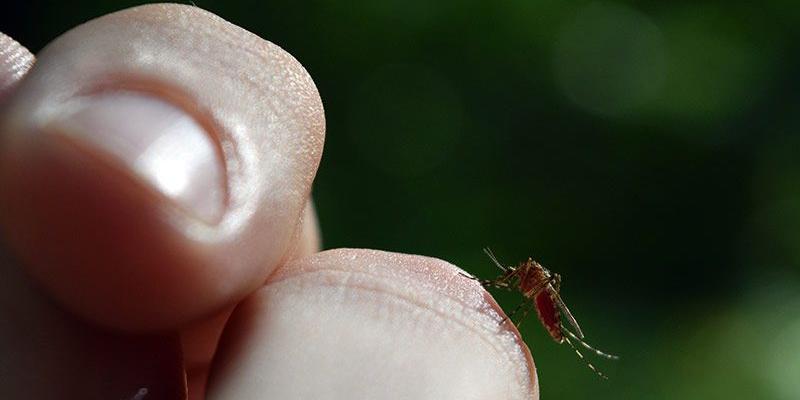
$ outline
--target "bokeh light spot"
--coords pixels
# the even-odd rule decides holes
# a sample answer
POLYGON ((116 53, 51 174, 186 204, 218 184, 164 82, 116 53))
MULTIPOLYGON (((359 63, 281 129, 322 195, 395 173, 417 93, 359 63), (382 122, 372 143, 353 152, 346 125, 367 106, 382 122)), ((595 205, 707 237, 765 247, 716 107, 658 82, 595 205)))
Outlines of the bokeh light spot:
POLYGON ((778 330, 775 338, 770 341, 770 349, 765 361, 765 367, 763 371, 763 378, 775 392, 776 399, 787 400, 800 398, 800 353, 800 318, 795 318, 788 327, 778 330))
POLYGON ((770 142, 763 147, 758 155, 753 184, 755 202, 754 225, 751 235, 756 246, 756 257, 769 259, 773 262, 784 263, 790 265, 800 265, 800 159, 798 151, 800 147, 800 119, 790 123, 770 142))
POLYGON ((579 106, 593 113, 608 115, 622 114, 644 103, 657 94, 663 83, 665 71, 665 54, 662 36, 657 26, 645 14, 626 6, 608 3, 593 3, 580 10, 576 17, 563 26, 556 43, 554 65, 557 82, 565 95, 579 106))
POLYGON ((696 6, 664 17, 662 27, 667 44, 667 75, 662 95, 652 103, 654 115, 689 121, 713 121, 743 112, 760 96, 769 78, 768 69, 770 62, 767 48, 757 46, 735 15, 728 15, 723 7, 719 9, 711 6, 696 6))

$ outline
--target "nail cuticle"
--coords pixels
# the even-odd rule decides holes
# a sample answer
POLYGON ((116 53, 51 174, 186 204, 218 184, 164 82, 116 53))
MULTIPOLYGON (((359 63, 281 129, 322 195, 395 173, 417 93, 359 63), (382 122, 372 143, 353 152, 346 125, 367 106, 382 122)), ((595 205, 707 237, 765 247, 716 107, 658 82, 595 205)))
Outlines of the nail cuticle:
POLYGON ((238 142, 219 120, 212 109, 201 104, 196 95, 191 94, 193 90, 187 90, 173 83, 159 78, 127 73, 115 73, 93 78, 93 83, 88 85, 86 89, 78 91, 74 97, 78 99, 85 97, 122 92, 154 97, 159 99, 181 110, 193 118, 196 122, 210 138, 223 169, 224 208, 226 212, 232 203, 231 194, 231 182, 237 175, 241 175, 241 158, 238 142))
POLYGON ((200 220, 210 223, 219 222, 227 206, 227 183, 224 159, 220 154, 218 142, 191 114, 167 101, 141 92, 117 90, 100 92, 90 95, 76 97, 64 103, 57 114, 45 125, 45 131, 62 135, 85 144, 85 150, 99 152, 112 157, 106 159, 118 164, 138 177, 146 184, 200 220))

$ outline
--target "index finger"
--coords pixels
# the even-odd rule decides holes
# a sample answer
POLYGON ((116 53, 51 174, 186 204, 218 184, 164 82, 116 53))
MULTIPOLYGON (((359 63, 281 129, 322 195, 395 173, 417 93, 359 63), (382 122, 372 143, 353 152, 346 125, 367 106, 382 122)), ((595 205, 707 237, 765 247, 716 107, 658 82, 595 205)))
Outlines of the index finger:
POLYGON ((321 154, 324 137, 324 118, 320 99, 312 79, 293 57, 273 44, 194 6, 155 3, 110 14, 81 25, 57 39, 39 54, 37 64, 14 92, 0 124, 0 203, 0 224, 7 240, 33 277, 69 309, 102 324, 129 330, 169 329, 234 303, 259 286, 275 267, 290 256, 321 154))

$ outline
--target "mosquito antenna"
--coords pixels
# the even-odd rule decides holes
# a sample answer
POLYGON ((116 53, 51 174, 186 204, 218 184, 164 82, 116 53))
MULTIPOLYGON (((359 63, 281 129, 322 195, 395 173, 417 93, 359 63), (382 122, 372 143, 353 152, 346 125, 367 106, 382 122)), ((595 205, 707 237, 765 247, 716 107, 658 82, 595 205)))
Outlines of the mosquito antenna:
POLYGON ((565 336, 564 339, 575 352, 582 361, 593 371, 601 378, 606 380, 609 378, 596 368, 591 362, 586 359, 583 355, 573 344, 569 339, 569 338, 565 336))
POLYGON ((569 335, 573 339, 579 343, 584 347, 589 350, 593 352, 597 355, 611 360, 618 360, 619 358, 618 356, 606 353, 594 348, 567 329, 562 326, 562 331, 569 335))
POLYGON ((552 290, 551 293, 557 304, 559 308, 562 312, 571 326, 575 328, 578 338, 583 339, 584 335, 578 323, 562 299, 559 294, 557 290, 552 290))
POLYGON ((486 246, 483 250, 486 255, 490 257, 490 258, 496 266, 502 270, 502 271, 507 272, 507 268, 502 265, 497 259, 490 248, 486 246))

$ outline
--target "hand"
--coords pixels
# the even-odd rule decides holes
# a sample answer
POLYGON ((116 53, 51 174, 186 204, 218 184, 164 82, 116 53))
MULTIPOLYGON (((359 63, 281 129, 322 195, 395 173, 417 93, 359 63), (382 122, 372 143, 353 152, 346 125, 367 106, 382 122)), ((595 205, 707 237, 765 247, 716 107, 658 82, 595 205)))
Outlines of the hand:
POLYGON ((437 259, 369 250, 333 250, 317 253, 320 241, 310 190, 324 144, 324 114, 317 90, 303 67, 282 49, 197 7, 170 4, 142 6, 107 15, 71 30, 43 49, 32 70, 33 56, 8 38, 0 35, 0 219, 4 251, 0 266, 0 377, 0 399, 179 399, 186 393, 185 372, 191 399, 538 399, 538 385, 530 353, 495 302, 478 284, 460 275, 457 267, 437 259))

